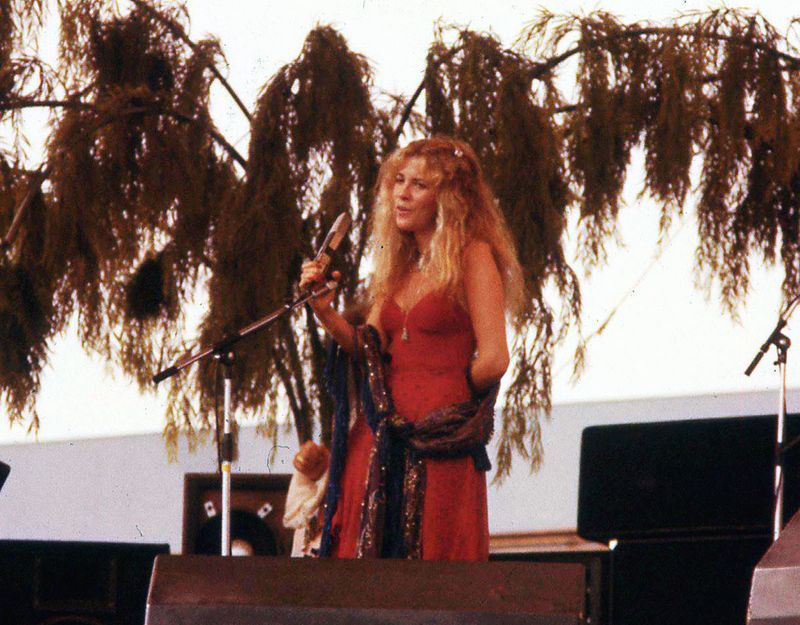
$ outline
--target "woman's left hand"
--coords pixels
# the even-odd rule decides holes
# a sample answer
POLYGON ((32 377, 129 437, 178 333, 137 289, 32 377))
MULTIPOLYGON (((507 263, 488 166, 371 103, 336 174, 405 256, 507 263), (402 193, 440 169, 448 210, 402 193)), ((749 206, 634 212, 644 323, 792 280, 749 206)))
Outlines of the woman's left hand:
POLYGON ((330 455, 328 449, 323 445, 319 445, 311 441, 306 441, 300 448, 293 461, 293 466, 301 473, 310 479, 316 481, 324 474, 327 469, 330 455))

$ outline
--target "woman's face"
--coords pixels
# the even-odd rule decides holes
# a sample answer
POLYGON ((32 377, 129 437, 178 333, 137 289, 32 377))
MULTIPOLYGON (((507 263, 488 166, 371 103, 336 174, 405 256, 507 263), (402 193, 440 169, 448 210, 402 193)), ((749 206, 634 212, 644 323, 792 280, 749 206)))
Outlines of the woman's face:
POLYGON ((395 177, 392 190, 392 203, 397 227, 402 231, 414 234, 418 241, 427 239, 435 230, 437 209, 435 180, 428 170, 424 158, 420 157, 414 157, 406 160, 401 166, 395 177))

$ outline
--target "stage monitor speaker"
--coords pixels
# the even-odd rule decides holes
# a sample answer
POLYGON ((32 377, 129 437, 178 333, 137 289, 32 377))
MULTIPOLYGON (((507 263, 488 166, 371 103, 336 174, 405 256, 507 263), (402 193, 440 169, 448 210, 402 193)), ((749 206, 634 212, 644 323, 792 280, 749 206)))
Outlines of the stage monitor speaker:
MULTIPOLYGON (((776 416, 758 416, 587 427, 582 436, 578 507, 578 534, 583 538, 605 542, 612 539, 703 535, 754 534, 771 532, 773 509, 773 461, 776 427, 776 416)), ((785 475, 785 518, 790 519, 800 503, 800 445, 786 455, 785 475)), ((787 441, 800 434, 800 416, 790 415, 787 419, 787 441)))
POLYGON ((369 623, 415 625, 451 625, 457 623, 480 625, 579 625, 584 622, 584 568, 581 564, 510 562, 477 563, 467 562, 434 562, 403 560, 344 560, 261 557, 229 558, 206 556, 167 556, 157 558, 148 599, 146 625, 204 625, 208 624, 263 625, 353 625, 369 623))
POLYGON ((585 609, 586 623, 593 625, 605 625, 609 623, 608 600, 610 593, 610 552, 594 550, 571 550, 567 551, 531 551, 507 552, 490 554, 490 561, 497 562, 563 563, 576 564, 582 566, 584 573, 585 601, 585 609))
POLYGON ((112 543, 0 540, 0 623, 5 625, 141 625, 144 619, 148 587, 156 555, 169 553, 169 545, 112 543))
MULTIPOLYGON (((239 555, 273 555, 288 556, 291 552, 293 532, 283 527, 282 521, 290 475, 234 474, 231 481, 231 531, 232 551, 239 555)), ((221 479, 217 473, 187 473, 184 478, 184 502, 182 552, 186 554, 218 555, 221 551, 221 479)))
POLYGON ((772 545, 756 567, 753 577, 748 613, 748 625, 800 625, 800 513, 797 513, 781 533, 778 540, 772 545))
POLYGON ((666 539, 621 540, 612 551, 612 593, 610 602, 611 624, 616 625, 745 625, 750 581, 754 567, 769 546, 770 538, 765 535, 748 537, 743 536, 666 539))

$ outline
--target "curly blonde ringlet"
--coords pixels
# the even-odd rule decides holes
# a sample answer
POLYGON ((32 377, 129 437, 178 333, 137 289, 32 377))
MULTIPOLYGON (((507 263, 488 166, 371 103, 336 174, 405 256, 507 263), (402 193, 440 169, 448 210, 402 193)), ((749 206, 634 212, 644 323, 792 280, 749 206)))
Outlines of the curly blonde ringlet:
POLYGON ((504 289, 506 310, 513 318, 519 311, 522 303, 523 289, 522 273, 513 240, 498 204, 484 177, 477 155, 467 143, 450 137, 438 135, 431 138, 417 140, 395 151, 384 161, 378 176, 376 205, 373 213, 372 240, 375 270, 369 287, 369 293, 373 301, 390 295, 400 280, 419 262, 423 273, 433 282, 434 290, 442 293, 464 305, 463 276, 463 251, 471 241, 484 241, 489 245, 500 272, 504 289), (436 225, 427 254, 420 260, 413 234, 397 228, 392 197, 393 186, 398 172, 408 160, 417 157, 422 158, 436 188, 436 225))

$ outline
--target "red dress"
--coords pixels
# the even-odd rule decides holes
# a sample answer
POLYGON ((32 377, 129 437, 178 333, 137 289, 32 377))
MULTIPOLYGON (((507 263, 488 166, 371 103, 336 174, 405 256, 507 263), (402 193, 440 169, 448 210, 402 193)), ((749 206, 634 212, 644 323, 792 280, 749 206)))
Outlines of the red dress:
MULTIPOLYGON (((419 420, 433 409, 470 399, 464 371, 475 350, 475 337, 466 310, 437 293, 427 293, 409 312, 407 319, 408 341, 401 339, 405 314, 393 299, 388 299, 381 311, 380 319, 389 343, 388 383, 397 413, 411 421, 419 420)), ((476 471, 471 455, 454 459, 426 460, 426 484, 422 525, 422 558, 428 560, 488 560, 488 519, 485 472, 476 471)), ((369 455, 374 439, 366 421, 359 419, 350 431, 345 465, 342 477, 342 494, 332 521, 333 557, 354 557, 358 538, 361 507, 365 491, 369 455)))

